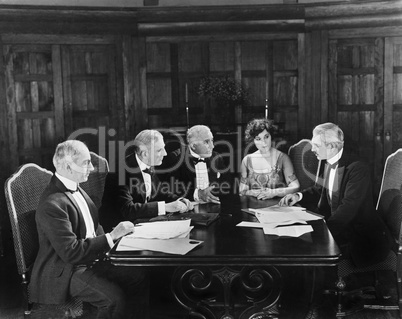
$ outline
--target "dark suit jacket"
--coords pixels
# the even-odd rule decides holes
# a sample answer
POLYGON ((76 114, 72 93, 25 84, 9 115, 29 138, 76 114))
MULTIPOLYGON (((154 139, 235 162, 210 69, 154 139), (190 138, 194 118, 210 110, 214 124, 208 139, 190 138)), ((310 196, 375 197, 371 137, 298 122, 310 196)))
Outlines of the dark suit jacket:
POLYGON ((318 209, 318 213, 324 216, 327 222, 328 227, 337 243, 345 255, 349 256, 354 264, 360 267, 378 262, 384 259, 388 254, 390 247, 390 238, 388 230, 379 214, 375 210, 373 202, 371 176, 368 166, 362 162, 356 162, 348 163, 346 159, 341 158, 339 162, 335 179, 332 199, 329 204, 324 187, 318 185, 311 187, 303 191, 303 197, 300 203, 303 206, 310 207, 313 202, 318 209))
POLYGON ((57 177, 53 176, 49 184, 42 195, 35 215, 39 240, 39 250, 34 264, 30 281, 30 301, 48 304, 57 304, 65 302, 69 296, 70 281, 74 265, 88 264, 103 256, 110 248, 102 227, 98 222, 98 214, 96 206, 86 193, 79 186, 79 190, 86 200, 94 223, 97 237, 86 239, 86 226, 78 205, 71 193, 67 191, 64 185, 57 177))
POLYGON ((126 157, 126 164, 129 168, 129 171, 121 172, 121 181, 119 181, 119 172, 115 173, 109 173, 105 185, 105 189, 100 212, 100 216, 101 222, 107 232, 118 223, 124 220, 128 220, 133 222, 138 219, 147 219, 158 216, 158 201, 164 201, 168 203, 174 201, 180 197, 175 195, 161 182, 155 173, 151 179, 152 185, 151 198, 146 203, 146 191, 142 173, 139 167, 134 153, 126 157))
MULTIPOLYGON (((171 185, 178 189, 178 193, 182 196, 187 198, 190 200, 194 200, 194 193, 196 186, 196 170, 188 147, 183 147, 172 152, 166 156, 163 165, 164 170, 169 172, 164 175, 165 180, 171 185)), ((230 191, 230 185, 228 179, 228 174, 224 172, 226 168, 222 158, 218 153, 213 151, 212 156, 205 159, 208 170, 209 183, 216 186, 216 190, 214 190, 218 196, 230 191)))

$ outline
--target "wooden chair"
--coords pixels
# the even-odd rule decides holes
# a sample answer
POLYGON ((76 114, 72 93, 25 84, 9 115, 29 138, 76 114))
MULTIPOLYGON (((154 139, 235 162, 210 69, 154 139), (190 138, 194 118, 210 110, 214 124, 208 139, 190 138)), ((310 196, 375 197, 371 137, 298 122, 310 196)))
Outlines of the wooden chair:
POLYGON ((306 139, 302 139, 297 143, 291 146, 288 151, 288 154, 294 166, 295 172, 300 184, 300 189, 302 190, 314 185, 319 165, 319 161, 315 155, 311 150, 312 148, 310 140, 306 139))
POLYGON ((98 209, 100 208, 104 191, 105 183, 107 175, 109 171, 109 168, 107 160, 101 156, 100 156, 93 152, 90 152, 91 157, 91 161, 94 167, 94 171, 92 171, 88 178, 86 182, 79 184, 90 197, 94 202, 98 209))
POLYGON ((343 317, 365 308, 370 309, 395 310, 399 310, 399 314, 402 318, 402 231, 402 194, 401 190, 402 186, 402 148, 387 157, 385 164, 379 197, 376 208, 378 213, 382 216, 392 235, 394 241, 392 249, 385 260, 377 264, 363 268, 359 268, 355 266, 347 259, 341 261, 338 267, 338 275, 337 290, 338 298, 337 317, 343 317), (396 274, 397 301, 393 301, 388 298, 389 296, 384 297, 379 287, 378 271, 390 270, 396 274), (346 286, 343 278, 354 273, 367 273, 369 272, 374 273, 374 282, 373 286, 361 288, 354 291, 346 291, 346 286), (376 299, 367 299, 358 306, 346 311, 343 308, 343 297, 355 295, 356 293, 360 295, 370 293, 375 295, 376 299))
MULTIPOLYGON (((12 229, 14 246, 18 272, 22 276, 22 281, 25 309, 24 313, 26 317, 31 314, 32 305, 29 300, 28 285, 30 277, 30 273, 38 251, 39 245, 35 217, 36 210, 39 202, 40 196, 52 177, 53 173, 32 163, 21 165, 12 176, 8 178, 5 184, 5 195, 12 229)), ((83 314, 83 301, 74 298, 65 304, 55 306, 55 310, 63 312, 68 316, 76 317, 83 314)), ((45 307, 48 305, 40 305, 40 307, 45 307)))

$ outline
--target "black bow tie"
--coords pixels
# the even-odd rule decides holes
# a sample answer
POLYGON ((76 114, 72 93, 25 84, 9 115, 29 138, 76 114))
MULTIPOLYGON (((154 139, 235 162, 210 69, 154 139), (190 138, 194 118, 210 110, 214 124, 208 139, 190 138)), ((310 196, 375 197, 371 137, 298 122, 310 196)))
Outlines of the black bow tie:
POLYGON ((142 171, 145 173, 151 175, 153 175, 155 172, 153 167, 149 167, 151 168, 147 168, 142 171))
POLYGON ((338 161, 332 164, 331 164, 327 161, 328 168, 331 169, 336 169, 337 164, 338 166, 338 161))
POLYGON ((72 194, 75 194, 73 193, 78 192, 78 189, 74 190, 68 189, 66 190, 72 194))
POLYGON ((202 158, 193 158, 192 160, 194 164, 195 165, 201 162, 206 163, 206 160, 202 158))

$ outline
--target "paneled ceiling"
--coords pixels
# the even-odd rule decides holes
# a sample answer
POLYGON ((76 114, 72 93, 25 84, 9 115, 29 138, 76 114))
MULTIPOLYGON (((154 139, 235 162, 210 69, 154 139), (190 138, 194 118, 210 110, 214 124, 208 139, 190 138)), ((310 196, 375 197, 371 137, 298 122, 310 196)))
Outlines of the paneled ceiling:
POLYGON ((311 3, 340 2, 349 2, 351 1, 329 0, 67 0, 0 0, 0 4, 9 5, 59 6, 72 7, 113 7, 120 8, 127 7, 125 8, 154 7, 178 7, 201 6, 247 6, 258 5, 281 4, 311 3))
POLYGON ((190 36, 208 34, 285 32, 305 32, 311 30, 356 28, 361 27, 389 27, 402 26, 402 0, 356 0, 346 1, 324 0, 0 0, 0 29, 2 33, 16 32, 23 33, 78 33, 127 34, 143 36, 162 36, 171 35, 190 36))

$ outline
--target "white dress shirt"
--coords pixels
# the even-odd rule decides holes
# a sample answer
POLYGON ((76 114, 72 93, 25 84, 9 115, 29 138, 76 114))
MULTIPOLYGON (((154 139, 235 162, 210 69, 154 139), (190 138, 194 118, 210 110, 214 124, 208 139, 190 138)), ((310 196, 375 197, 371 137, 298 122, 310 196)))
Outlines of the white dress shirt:
POLYGON ((338 169, 338 162, 341 157, 343 153, 343 147, 337 154, 330 159, 327 160, 327 163, 331 165, 335 164, 333 163, 337 163, 335 166, 336 167, 331 168, 329 174, 328 191, 331 201, 332 199, 332 195, 334 184, 336 173, 337 167, 338 169))
MULTIPOLYGON (((205 162, 199 162, 195 165, 196 181, 196 185, 195 190, 193 196, 195 201, 200 201, 198 195, 198 191, 206 188, 209 187, 209 181, 208 170, 207 166, 205 162)), ((200 159, 204 159, 190 149, 190 154, 195 158, 200 159)))

